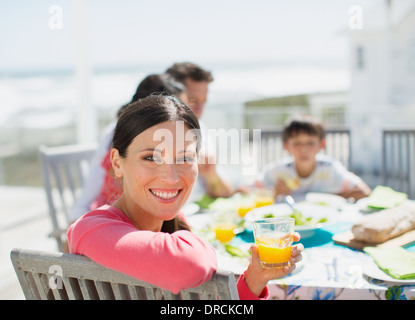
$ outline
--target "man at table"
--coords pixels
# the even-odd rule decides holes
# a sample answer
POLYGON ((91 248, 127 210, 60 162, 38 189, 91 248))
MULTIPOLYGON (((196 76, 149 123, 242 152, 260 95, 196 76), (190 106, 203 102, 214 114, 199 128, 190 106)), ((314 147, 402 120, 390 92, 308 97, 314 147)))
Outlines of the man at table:
POLYGON ((228 197, 232 195, 234 191, 231 183, 224 178, 225 174, 216 164, 216 158, 215 151, 212 147, 209 141, 208 133, 206 125, 199 119, 202 117, 207 100, 209 84, 213 81, 213 76, 210 72, 195 64, 190 62, 180 62, 174 64, 166 70, 166 73, 172 76, 175 80, 185 84, 188 101, 188 106, 199 120, 202 136, 202 148, 200 152, 198 169, 199 171, 199 176, 194 186, 192 193, 189 198, 190 202, 198 200, 205 193, 212 197, 228 197))
POLYGON ((283 131, 283 148, 288 151, 291 156, 280 160, 270 164, 261 172, 256 181, 256 186, 263 187, 273 188, 275 197, 287 195, 292 195, 295 200, 303 200, 307 192, 317 192, 337 194, 347 198, 353 198, 357 200, 361 198, 366 197, 371 193, 371 189, 364 183, 362 179, 346 169, 340 162, 326 155, 319 153, 325 146, 325 131, 322 125, 318 119, 310 115, 296 115, 288 120, 283 131))

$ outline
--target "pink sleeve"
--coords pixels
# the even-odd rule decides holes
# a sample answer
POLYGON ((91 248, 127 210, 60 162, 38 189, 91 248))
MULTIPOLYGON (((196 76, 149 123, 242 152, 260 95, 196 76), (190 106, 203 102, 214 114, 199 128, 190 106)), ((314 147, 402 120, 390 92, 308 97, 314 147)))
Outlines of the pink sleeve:
POLYGON ((137 278, 144 281, 166 289, 174 293, 186 288, 195 287, 208 280, 217 268, 217 263, 215 250, 209 243, 190 232, 182 230, 169 235, 168 233, 137 230, 129 221, 125 221, 117 215, 105 210, 98 210, 85 215, 69 228, 68 237, 71 253, 84 255, 102 265, 137 278))
POLYGON ((260 296, 256 296, 249 288, 246 283, 245 278, 245 271, 239 278, 237 283, 237 287, 240 301, 241 300, 265 300, 269 299, 269 291, 267 285, 261 293, 260 296))

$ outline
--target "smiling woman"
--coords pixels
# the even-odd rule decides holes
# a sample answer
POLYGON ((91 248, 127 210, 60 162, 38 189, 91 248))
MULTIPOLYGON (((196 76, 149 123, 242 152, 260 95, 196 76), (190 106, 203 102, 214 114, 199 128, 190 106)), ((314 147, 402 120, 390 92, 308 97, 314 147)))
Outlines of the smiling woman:
POLYGON ((103 265, 175 292, 185 288, 196 286, 209 279, 217 267, 215 251, 209 243, 189 232, 189 227, 179 216, 180 209, 185 204, 197 175, 197 161, 183 161, 183 158, 196 158, 200 147, 199 124, 191 110, 179 100, 173 97, 153 95, 132 103, 122 112, 116 126, 111 154, 111 161, 115 176, 122 180, 123 194, 112 206, 105 205, 79 218, 68 230, 68 240, 71 253, 82 254, 103 265), (185 131, 194 130, 195 140, 177 144, 176 122, 183 122, 185 131), (158 129, 168 130, 174 138, 172 147, 160 149, 160 143, 154 136, 158 129), (173 164, 162 160, 168 157, 174 158, 173 164))
POLYGON ((123 187, 124 195, 114 205, 122 210, 138 229, 143 229, 157 231, 175 231, 179 218, 175 218, 176 214, 185 203, 189 196, 197 176, 197 164, 195 160, 200 147, 200 133, 198 121, 186 106, 179 100, 172 97, 151 96, 140 101, 140 109, 133 105, 126 109, 118 121, 113 140, 113 148, 111 152, 111 160, 115 176, 123 180, 123 187), (160 143, 158 134, 161 130, 165 138, 164 143, 160 143), (190 131, 195 139, 184 140, 190 131), (184 123, 182 127, 184 134, 178 130, 178 123, 184 123), (137 218, 132 212, 141 212, 137 218))
MULTIPOLYGON (((176 293, 183 289, 195 287, 210 279, 217 266, 216 254, 212 245, 207 241, 193 234, 182 216, 181 210, 189 196, 197 176, 198 164, 197 159, 200 146, 199 123, 192 111, 181 101, 174 97, 153 95, 134 102, 127 106, 121 114, 116 126, 111 153, 111 163, 116 177, 122 180, 123 193, 113 205, 105 205, 82 216, 68 230, 68 240, 71 253, 85 255, 100 264, 176 293), (159 137, 160 131, 167 138, 161 143, 159 137)), ((240 277, 237 284, 240 299, 255 299, 268 297, 269 293, 266 285, 268 280, 281 277, 294 270, 296 262, 301 260, 302 246, 298 245, 290 257, 291 266, 274 270, 262 268, 256 246, 252 247, 252 260, 246 271, 240 277)), ((298 241, 300 236, 296 233, 293 238, 298 241)))

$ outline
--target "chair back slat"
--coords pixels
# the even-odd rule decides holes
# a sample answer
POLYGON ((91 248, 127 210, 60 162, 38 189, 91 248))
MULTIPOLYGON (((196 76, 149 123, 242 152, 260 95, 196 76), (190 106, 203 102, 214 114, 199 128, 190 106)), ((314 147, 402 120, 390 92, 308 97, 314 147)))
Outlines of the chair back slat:
POLYGON ((22 288, 27 299, 37 300, 41 300, 42 297, 38 289, 39 287, 37 283, 33 277, 37 277, 37 275, 32 273, 26 272, 21 276, 25 279, 23 280, 27 282, 28 286, 24 288, 22 286, 22 288))
POLYGON ((52 288, 51 290, 54 298, 52 299, 55 300, 69 300, 68 297, 67 291, 65 290, 60 290, 56 288, 52 288))
MULTIPOLYGON (((51 164, 52 173, 55 179, 57 191, 58 191, 60 200, 61 202, 60 210, 65 214, 65 217, 68 216, 68 206, 67 202, 65 198, 64 186, 62 174, 59 167, 56 165, 51 164)), ((55 208, 56 210, 56 205, 55 208)))
POLYGON ((34 273, 33 276, 34 284, 35 282, 36 291, 39 295, 41 300, 47 300, 50 298, 51 292, 50 293, 48 289, 47 279, 45 275, 45 274, 34 273))
POLYGON ((78 281, 75 279, 69 277, 63 276, 62 277, 64 286, 67 294, 68 300, 82 300, 83 295, 78 281))
POLYGON ((95 281, 95 287, 96 287, 99 298, 99 300, 115 300, 115 298, 111 285, 111 283, 99 281, 95 281))
POLYGON ((78 280, 81 291, 83 298, 82 300, 99 300, 99 296, 95 286, 93 280, 79 278, 78 280))
MULTIPOLYGON (((77 188, 76 183, 76 179, 79 179, 77 170, 77 163, 76 163, 72 165, 72 166, 68 164, 64 164, 62 167, 63 173, 64 171, 64 176, 66 179, 69 190, 72 197, 72 201, 75 201, 76 199, 77 188)), ((65 207, 66 210, 69 207, 65 207)), ((79 184, 82 185, 82 183, 79 184)))
POLYGON ((112 300, 116 299, 127 300, 131 299, 154 300, 164 299, 169 300, 186 299, 220 299, 233 300, 238 299, 235 276, 233 273, 219 270, 215 272, 210 280, 197 287, 184 290, 177 294, 113 270, 101 266, 85 256, 53 252, 48 252, 33 250, 13 249, 11 253, 11 259, 16 273, 26 298, 32 300, 112 300))
POLYGON ((171 292, 166 290, 162 293, 164 293, 164 299, 167 300, 190 300, 188 299, 184 299, 181 294, 174 294, 171 292))

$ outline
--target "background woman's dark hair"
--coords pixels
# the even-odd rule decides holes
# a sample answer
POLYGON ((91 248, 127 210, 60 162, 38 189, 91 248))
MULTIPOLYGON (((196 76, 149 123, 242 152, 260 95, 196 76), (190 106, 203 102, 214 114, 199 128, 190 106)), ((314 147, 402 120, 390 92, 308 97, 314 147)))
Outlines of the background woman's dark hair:
POLYGON ((181 93, 185 92, 186 88, 183 84, 175 80, 171 75, 167 74, 163 74, 159 75, 155 73, 144 78, 139 84, 134 95, 131 100, 128 104, 122 106, 117 113, 117 117, 119 118, 124 109, 131 103, 138 100, 146 97, 150 95, 158 94, 176 96, 181 93))
MULTIPOLYGON (((196 152, 199 152, 201 143, 200 128, 198 120, 190 109, 180 100, 174 97, 162 95, 151 95, 129 104, 121 114, 117 122, 113 139, 113 147, 117 149, 121 157, 126 158, 128 147, 136 136, 155 125, 168 121, 183 121, 185 125, 195 133, 197 140, 197 145, 196 152)), ((186 223, 176 216, 173 220, 163 222, 162 231, 171 233, 178 230, 185 229, 189 229, 186 223)))
POLYGON ((185 86, 181 83, 175 80, 171 75, 167 74, 158 75, 154 74, 148 76, 142 80, 138 86, 136 91, 130 103, 148 96, 152 94, 161 94, 170 95, 174 96, 185 91, 185 86))

